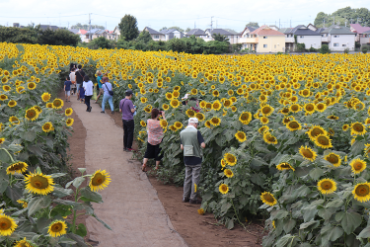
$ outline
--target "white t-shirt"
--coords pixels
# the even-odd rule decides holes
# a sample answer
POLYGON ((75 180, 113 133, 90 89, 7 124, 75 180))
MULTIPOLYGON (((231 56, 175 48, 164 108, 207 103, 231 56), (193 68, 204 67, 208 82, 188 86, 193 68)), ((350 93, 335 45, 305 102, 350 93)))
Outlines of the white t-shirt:
POLYGON ((87 82, 84 81, 83 84, 83 86, 85 90, 85 96, 92 96, 93 94, 93 86, 94 86, 92 81, 91 80, 87 82))
POLYGON ((69 76, 70 77, 70 81, 72 81, 76 82, 76 77, 75 72, 71 72, 69 76))

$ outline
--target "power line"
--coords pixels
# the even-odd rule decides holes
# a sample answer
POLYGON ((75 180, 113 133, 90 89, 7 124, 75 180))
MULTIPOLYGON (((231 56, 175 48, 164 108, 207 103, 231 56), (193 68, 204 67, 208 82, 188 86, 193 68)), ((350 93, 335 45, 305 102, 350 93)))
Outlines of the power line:
POLYGON ((38 16, 32 17, 22 17, 6 16, 2 16, 1 14, 0 18, 18 18, 16 19, 21 18, 33 18, 31 19, 40 18, 46 18, 44 19, 48 18, 55 19, 61 18, 72 17, 84 15, 89 15, 87 14, 80 14, 78 15, 71 15, 67 16, 47 17, 36 17, 38 16))

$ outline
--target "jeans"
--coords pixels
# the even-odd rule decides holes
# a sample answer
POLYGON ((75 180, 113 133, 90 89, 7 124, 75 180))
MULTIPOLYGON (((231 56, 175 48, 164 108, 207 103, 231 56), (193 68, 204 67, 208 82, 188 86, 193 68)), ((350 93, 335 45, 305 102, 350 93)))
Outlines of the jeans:
POLYGON ((85 94, 85 103, 87 106, 87 110, 91 109, 90 108, 90 100, 92 96, 93 95, 87 96, 85 94))
POLYGON ((134 129, 134 120, 122 120, 123 122, 123 131, 124 129, 123 143, 124 149, 132 148, 133 139, 134 129))
POLYGON ((110 108, 112 112, 114 111, 113 104, 113 96, 105 94, 103 94, 102 107, 102 111, 105 111, 105 105, 107 100, 110 106, 110 108))
POLYGON ((196 200, 198 192, 197 190, 195 193, 195 188, 194 183, 198 187, 199 182, 200 178, 201 164, 197 164, 199 165, 191 166, 185 165, 185 175, 183 193, 183 200, 188 199, 192 200, 196 200))
POLYGON ((77 90, 76 89, 77 93, 79 93, 79 89, 81 85, 82 84, 77 84, 76 82, 76 86, 77 90))

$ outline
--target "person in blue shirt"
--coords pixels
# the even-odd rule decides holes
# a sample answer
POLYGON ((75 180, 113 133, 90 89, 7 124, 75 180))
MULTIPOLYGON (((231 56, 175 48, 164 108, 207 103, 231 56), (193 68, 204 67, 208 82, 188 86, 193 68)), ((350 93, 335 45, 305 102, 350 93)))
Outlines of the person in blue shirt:
POLYGON ((108 101, 111 110, 111 114, 114 114, 113 100, 113 96, 111 95, 110 95, 109 91, 112 91, 112 84, 108 82, 108 77, 103 77, 102 80, 102 88, 104 91, 102 105, 102 109, 101 113, 105 113, 105 105, 107 101, 108 101))
POLYGON ((71 83, 70 78, 71 77, 67 76, 66 81, 64 83, 65 98, 66 102, 70 102, 70 93, 71 87, 72 81, 71 83))
POLYGON ((99 70, 95 73, 98 75, 97 78, 98 88, 97 86, 98 93, 97 98, 95 102, 97 104, 100 97, 100 96, 104 94, 104 89, 102 87, 102 78, 103 78, 102 74, 100 70, 99 70))

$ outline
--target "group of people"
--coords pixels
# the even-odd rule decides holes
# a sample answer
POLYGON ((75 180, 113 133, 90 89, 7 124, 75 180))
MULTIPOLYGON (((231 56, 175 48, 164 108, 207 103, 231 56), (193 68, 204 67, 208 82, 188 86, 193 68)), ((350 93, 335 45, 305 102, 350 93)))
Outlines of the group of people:
MULTIPOLYGON (((194 117, 188 119, 188 124, 186 128, 180 132, 180 147, 183 152, 185 167, 185 174, 183 198, 183 202, 189 202, 193 204, 199 204, 201 203, 197 196, 197 185, 199 184, 202 158, 202 153, 201 149, 205 147, 205 142, 199 130, 197 130, 198 124, 198 119, 194 117)), ((156 163, 155 169, 158 170, 160 162, 163 158, 163 154, 160 145, 163 139, 164 134, 162 126, 160 124, 160 118, 166 120, 165 112, 155 108, 151 112, 151 118, 147 120, 147 133, 148 138, 146 150, 143 161, 142 167, 142 171, 147 172, 147 163, 149 159, 154 159, 156 163)), ((70 101, 70 92, 77 93, 78 99, 85 102, 87 109, 86 111, 91 112, 91 108, 90 102, 93 92, 94 85, 90 79, 82 69, 82 65, 78 65, 78 68, 71 66, 71 71, 64 85, 64 89, 66 97, 66 102, 70 101)), ((136 151, 132 148, 134 133, 134 116, 136 113, 136 107, 131 100, 134 92, 130 89, 125 91, 125 97, 119 102, 119 110, 122 114, 123 132, 123 150, 129 152, 136 151)), ((105 113, 105 105, 107 101, 110 106, 112 115, 114 113, 112 84, 109 81, 107 74, 103 74, 98 69, 97 73, 97 98, 95 103, 98 103, 99 98, 103 96, 101 113, 105 113)), ((191 97, 190 101, 196 101, 195 107, 191 107, 194 111, 199 111, 199 102, 191 97)), ((187 105, 189 93, 183 99, 183 104, 187 105)))

